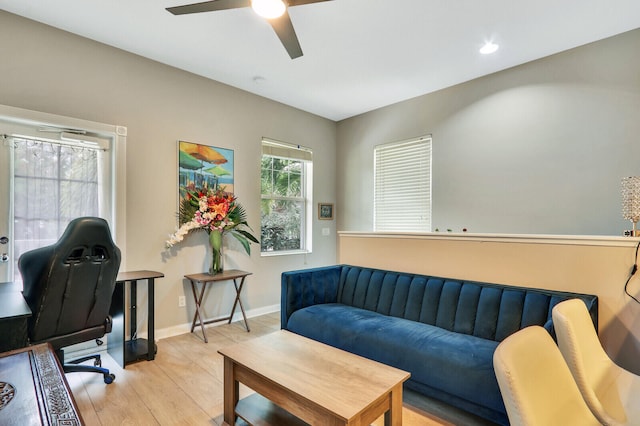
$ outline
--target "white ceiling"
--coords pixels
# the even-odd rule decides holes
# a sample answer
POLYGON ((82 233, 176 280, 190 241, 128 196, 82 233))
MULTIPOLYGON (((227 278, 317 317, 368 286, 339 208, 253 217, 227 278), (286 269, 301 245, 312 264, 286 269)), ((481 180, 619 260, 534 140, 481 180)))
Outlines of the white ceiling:
POLYGON ((303 57, 291 61, 270 25, 247 8, 178 16, 171 15, 164 8, 197 2, 188 0, 0 0, 1 9, 182 69, 198 74, 336 121, 466 81, 555 53, 640 27, 640 0, 336 0, 294 7, 289 12, 304 53, 303 57), (477 50, 488 39, 500 44, 500 51, 490 56, 481 56, 477 50))

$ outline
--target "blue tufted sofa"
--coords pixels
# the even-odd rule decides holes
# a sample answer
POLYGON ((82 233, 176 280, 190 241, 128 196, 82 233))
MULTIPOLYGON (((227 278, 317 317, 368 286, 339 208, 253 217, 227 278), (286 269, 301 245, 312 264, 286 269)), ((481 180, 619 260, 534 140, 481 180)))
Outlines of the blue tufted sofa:
POLYGON ((555 337, 551 314, 554 305, 569 298, 579 298, 585 301, 597 330, 598 298, 590 295, 467 281, 388 271, 344 265, 285 272, 281 278, 281 328, 345 350, 410 372, 411 376, 405 387, 505 426, 508 420, 493 368, 492 357, 499 342, 518 330, 530 325, 541 325, 555 337))

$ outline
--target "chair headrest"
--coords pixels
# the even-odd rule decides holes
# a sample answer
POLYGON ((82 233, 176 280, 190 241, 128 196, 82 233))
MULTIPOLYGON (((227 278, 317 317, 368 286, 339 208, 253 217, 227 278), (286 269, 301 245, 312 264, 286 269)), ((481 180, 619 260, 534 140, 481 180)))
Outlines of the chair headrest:
POLYGON ((96 217, 82 217, 74 219, 70 222, 58 241, 54 246, 56 252, 62 255, 62 262, 65 264, 73 264, 88 260, 97 263, 107 261, 113 257, 112 249, 115 245, 112 239, 108 224, 104 219, 96 217))

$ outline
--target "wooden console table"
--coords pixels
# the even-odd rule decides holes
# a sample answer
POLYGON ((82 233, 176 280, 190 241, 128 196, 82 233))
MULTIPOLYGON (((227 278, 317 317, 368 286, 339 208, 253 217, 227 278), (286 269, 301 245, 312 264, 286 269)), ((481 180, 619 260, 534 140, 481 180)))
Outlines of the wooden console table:
POLYGON ((142 360, 153 360, 157 351, 154 333, 154 284, 155 278, 161 278, 165 275, 155 271, 141 270, 140 271, 120 272, 116 279, 116 286, 113 294, 110 314, 113 320, 112 332, 107 339, 108 352, 124 369, 127 364, 142 360), (148 339, 137 338, 137 284, 138 280, 147 280, 147 296, 148 300, 147 309, 147 329, 148 339), (130 282, 129 305, 130 339, 126 340, 125 330, 127 306, 126 308, 126 282, 130 282))
POLYGON ((57 425, 78 426, 84 423, 68 385, 61 366, 49 344, 41 344, 0 354, 0 425, 57 425))
POLYGON ((241 310, 247 332, 250 331, 248 323, 240 296, 246 277, 252 273, 239 270, 227 270, 213 275, 205 273, 192 274, 184 276, 190 281, 196 309, 192 323, 191 333, 198 324, 201 328, 205 343, 209 343, 205 331, 204 325, 216 322, 228 320, 230 324, 237 305, 239 305, 241 310), (236 294, 235 300, 230 315, 225 317, 213 319, 205 321, 201 310, 205 289, 208 283, 213 283, 232 279, 236 294), (203 284, 198 295, 196 283, 203 284), (241 283, 236 282, 239 278, 241 283))

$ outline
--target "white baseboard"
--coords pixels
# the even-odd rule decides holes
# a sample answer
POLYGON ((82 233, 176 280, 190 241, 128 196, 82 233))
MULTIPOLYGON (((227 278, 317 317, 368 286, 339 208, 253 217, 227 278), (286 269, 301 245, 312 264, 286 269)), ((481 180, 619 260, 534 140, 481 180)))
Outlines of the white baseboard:
MULTIPOLYGON (((106 334, 102 339, 105 345, 97 346, 94 341, 82 343, 65 348, 65 358, 69 359, 78 358, 89 354, 106 352, 107 344, 110 334, 106 334)), ((191 322, 183 324, 155 330, 155 341, 170 337, 190 332, 191 322)), ((280 304, 276 304, 246 311, 246 315, 248 319, 255 317, 280 311, 280 304)), ((241 311, 233 314, 232 322, 243 320, 241 311)), ((207 327, 221 326, 227 324, 226 320, 216 323, 208 324, 207 327)), ((147 332, 140 332, 137 337, 147 339, 147 332)))
MULTIPOLYGON (((161 329, 155 329, 155 339, 158 340, 190 332, 191 326, 191 322, 182 324, 161 329)), ((280 311, 280 304, 276 304, 246 311, 246 315, 248 319, 255 317, 280 311)), ((232 322, 243 320, 242 313, 237 311, 233 314, 232 322)), ((224 320, 217 323, 208 324, 207 327, 218 326, 228 324, 224 320)), ((139 338, 147 338, 146 332, 144 333, 139 333, 139 338)))

